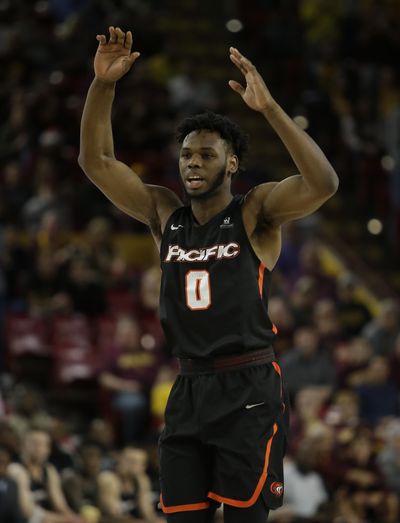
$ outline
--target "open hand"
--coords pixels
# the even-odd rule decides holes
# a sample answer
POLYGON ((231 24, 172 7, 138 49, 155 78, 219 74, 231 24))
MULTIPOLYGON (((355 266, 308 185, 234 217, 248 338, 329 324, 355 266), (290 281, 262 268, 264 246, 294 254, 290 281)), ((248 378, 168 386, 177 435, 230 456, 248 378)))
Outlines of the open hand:
POLYGON ((228 81, 231 88, 238 93, 239 93, 245 102, 251 109, 262 112, 272 107, 275 103, 264 81, 254 65, 246 58, 234 47, 230 47, 230 59, 235 64, 245 77, 246 83, 246 87, 244 87, 239 83, 233 80, 228 81))
POLYGON ((131 52, 132 44, 132 34, 129 30, 126 34, 118 27, 110 26, 109 31, 110 36, 108 43, 105 35, 97 35, 96 39, 98 40, 99 44, 94 61, 94 68, 96 77, 101 80, 108 82, 114 82, 118 80, 127 73, 140 54, 139 52, 131 52))

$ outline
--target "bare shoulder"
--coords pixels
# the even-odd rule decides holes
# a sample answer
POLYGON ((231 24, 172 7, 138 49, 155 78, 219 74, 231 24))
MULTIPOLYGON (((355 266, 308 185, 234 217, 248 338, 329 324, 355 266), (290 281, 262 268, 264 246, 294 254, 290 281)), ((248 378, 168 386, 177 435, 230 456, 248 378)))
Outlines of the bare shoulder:
POLYGON ((99 473, 97 480, 100 487, 106 488, 118 486, 119 482, 119 480, 116 474, 112 471, 103 471, 99 473))
POLYGON ((24 466, 19 463, 12 463, 8 465, 8 467, 7 472, 9 476, 16 480, 28 480, 28 474, 24 466))
POLYGON ((157 216, 155 222, 149 224, 154 236, 160 237, 165 227, 165 225, 172 213, 178 208, 183 206, 182 202, 175 192, 166 187, 155 185, 147 185, 152 199, 153 199, 157 213, 157 216))

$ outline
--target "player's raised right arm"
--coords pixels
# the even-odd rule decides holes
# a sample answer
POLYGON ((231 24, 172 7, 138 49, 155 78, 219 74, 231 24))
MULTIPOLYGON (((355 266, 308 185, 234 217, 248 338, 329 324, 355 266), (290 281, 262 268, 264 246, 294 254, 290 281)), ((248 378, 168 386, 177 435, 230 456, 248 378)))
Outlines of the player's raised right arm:
POLYGON ((178 206, 177 198, 172 192, 165 188, 145 185, 135 173, 126 165, 115 158, 114 151, 111 120, 112 105, 114 98, 116 82, 127 73, 141 53, 131 52, 132 44, 132 34, 129 30, 126 34, 119 28, 109 27, 110 36, 108 42, 104 35, 96 36, 99 43, 94 62, 95 78, 89 89, 82 117, 81 130, 80 152, 78 162, 85 173, 106 196, 119 208, 128 214, 150 226, 153 232, 158 237, 162 227, 172 210, 178 206))

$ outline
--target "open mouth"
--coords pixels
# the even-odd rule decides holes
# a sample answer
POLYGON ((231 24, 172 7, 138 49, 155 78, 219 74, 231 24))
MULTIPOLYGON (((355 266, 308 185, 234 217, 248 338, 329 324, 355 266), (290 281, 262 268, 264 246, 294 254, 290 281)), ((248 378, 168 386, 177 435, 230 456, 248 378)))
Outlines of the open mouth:
POLYGON ((203 183, 204 183, 204 179, 202 177, 195 175, 193 175, 186 178, 186 185, 191 189, 195 189, 200 188, 203 183))

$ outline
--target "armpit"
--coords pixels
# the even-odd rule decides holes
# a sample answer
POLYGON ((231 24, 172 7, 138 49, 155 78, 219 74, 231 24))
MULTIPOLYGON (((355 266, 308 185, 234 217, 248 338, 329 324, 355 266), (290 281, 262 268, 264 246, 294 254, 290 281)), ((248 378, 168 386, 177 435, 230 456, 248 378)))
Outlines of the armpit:
POLYGON ((259 235, 263 234, 273 228, 273 220, 271 216, 267 215, 263 209, 261 208, 258 213, 257 216, 256 221, 256 225, 254 230, 254 234, 259 235))

